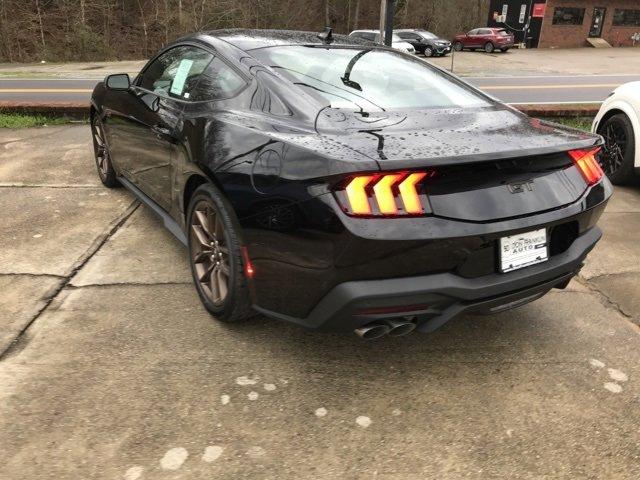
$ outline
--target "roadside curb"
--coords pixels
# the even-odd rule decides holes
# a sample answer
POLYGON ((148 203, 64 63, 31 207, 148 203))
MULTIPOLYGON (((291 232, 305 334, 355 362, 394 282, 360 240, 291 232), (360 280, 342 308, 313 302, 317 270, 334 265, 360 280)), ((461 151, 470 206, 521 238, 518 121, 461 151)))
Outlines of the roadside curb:
POLYGON ((600 109, 600 104, 520 104, 516 105, 511 105, 529 116, 538 117, 595 117, 600 109))
POLYGON ((32 102, 14 102, 0 101, 0 113, 6 113, 35 114, 59 117, 84 118, 88 116, 89 112, 89 103, 81 102, 48 102, 44 103, 32 102))
MULTIPOLYGON (((0 101, 0 113, 42 114, 52 116, 63 116, 75 118, 84 118, 88 116, 89 112, 89 104, 84 102, 49 102, 45 103, 29 102, 5 102, 0 101)), ((528 115, 536 117, 592 117, 596 115, 599 109, 600 104, 519 104, 512 106, 528 115)))

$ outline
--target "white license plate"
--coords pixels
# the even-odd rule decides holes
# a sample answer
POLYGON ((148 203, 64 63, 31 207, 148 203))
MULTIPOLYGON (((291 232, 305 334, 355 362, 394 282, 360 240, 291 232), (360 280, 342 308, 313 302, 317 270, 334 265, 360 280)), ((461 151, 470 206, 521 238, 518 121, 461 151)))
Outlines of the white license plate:
POLYGON ((502 272, 508 272, 538 263, 544 262, 548 260, 548 251, 547 234, 546 229, 541 229, 501 238, 499 243, 500 249, 500 267, 502 272))

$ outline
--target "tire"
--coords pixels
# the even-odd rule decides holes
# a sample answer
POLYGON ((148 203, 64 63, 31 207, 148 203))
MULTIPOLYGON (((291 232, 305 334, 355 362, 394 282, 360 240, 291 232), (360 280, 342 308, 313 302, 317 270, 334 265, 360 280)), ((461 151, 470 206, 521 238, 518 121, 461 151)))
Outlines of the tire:
POLYGON ((432 47, 428 46, 427 46, 424 51, 425 58, 426 57, 431 57, 434 55, 434 51, 432 47))
POLYGON ((196 189, 189 203, 186 220, 188 243, 189 261, 195 287, 206 310, 219 321, 230 323, 239 322, 254 315, 251 305, 247 279, 244 273, 241 244, 238 234, 239 227, 231 206, 216 187, 211 184, 204 184, 196 189))
POLYGON ((453 45, 453 49, 457 52, 458 52, 462 51, 464 47, 462 43, 458 41, 455 41, 453 45))
POLYGON ((106 138, 104 128, 96 113, 91 118, 91 128, 94 151, 94 156, 99 177, 104 186, 108 188, 114 188, 119 186, 116 173, 112 164, 108 146, 106 142, 106 138))
POLYGON ((600 164, 610 180, 615 184, 622 185, 632 183, 635 178, 634 166, 635 152, 635 137, 632 124, 629 118, 623 112, 610 117, 598 127, 598 133, 602 135, 605 140, 604 150, 600 158, 600 164))
POLYGON ((491 42, 486 42, 483 48, 486 53, 493 53, 493 52, 495 48, 494 44, 491 42))

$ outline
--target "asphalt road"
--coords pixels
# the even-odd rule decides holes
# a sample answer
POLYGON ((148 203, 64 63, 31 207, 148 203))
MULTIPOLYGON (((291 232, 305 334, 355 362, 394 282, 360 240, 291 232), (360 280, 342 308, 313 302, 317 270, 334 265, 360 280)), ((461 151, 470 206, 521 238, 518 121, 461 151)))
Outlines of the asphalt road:
POLYGON ((96 176, 89 126, 79 125, 16 130, 0 129, 0 329, 0 480, 110 480, 312 479, 316 480, 601 479, 640 479, 640 329, 640 190, 636 187, 618 188, 599 222, 605 235, 588 258, 577 282, 518 309, 490 316, 458 318, 430 335, 417 334, 366 343, 354 335, 315 332, 259 316, 241 324, 223 324, 212 319, 202 307, 192 283, 184 248, 162 227, 162 223, 122 189, 105 189, 96 176))
MULTIPOLYGON (((632 81, 640 81, 640 75, 592 75, 588 76, 529 76, 507 77, 465 77, 465 79, 495 97, 508 103, 521 104, 568 103, 598 103, 604 100, 613 89, 622 84, 632 81)), ((39 102, 78 102, 87 101, 97 80, 93 79, 5 79, 0 79, 0 101, 39 102)))
POLYGON ((636 81, 640 81, 640 75, 586 75, 584 76, 530 76, 508 77, 465 77, 465 79, 489 94, 505 102, 514 104, 575 103, 600 103, 617 87, 625 83, 636 81))

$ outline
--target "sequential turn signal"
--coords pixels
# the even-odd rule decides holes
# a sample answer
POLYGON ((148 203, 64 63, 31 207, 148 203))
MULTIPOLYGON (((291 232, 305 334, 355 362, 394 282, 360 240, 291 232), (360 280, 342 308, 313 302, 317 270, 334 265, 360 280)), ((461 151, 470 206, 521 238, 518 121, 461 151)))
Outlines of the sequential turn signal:
POLYGON ((371 205, 370 207, 368 196, 365 188, 374 180, 375 176, 370 175, 368 176, 360 176, 353 178, 346 188, 346 192, 352 213, 356 215, 371 215, 371 205))
POLYGON ((427 198, 419 193, 419 183, 429 174, 426 172, 395 172, 391 173, 359 175, 351 178, 343 189, 337 189, 344 194, 338 196, 348 214, 356 216, 392 216, 415 215, 423 214, 425 210, 422 198, 427 198))
POLYGON ((399 186, 399 190, 407 213, 412 214, 418 214, 423 213, 423 207, 421 203, 417 192, 416 185, 426 176, 426 172, 417 172, 409 175, 399 186))
POLYGON ((373 188, 375 197, 379 207, 380 213, 388 215, 395 215, 398 211, 395 196, 392 190, 393 186, 404 177, 404 174, 400 173, 399 174, 383 175, 373 188))

